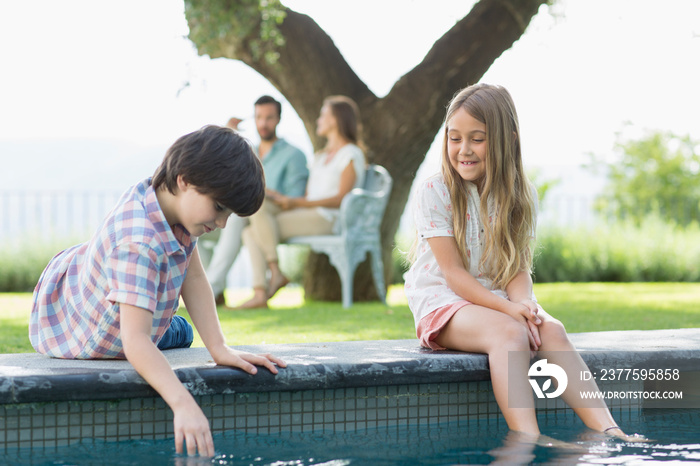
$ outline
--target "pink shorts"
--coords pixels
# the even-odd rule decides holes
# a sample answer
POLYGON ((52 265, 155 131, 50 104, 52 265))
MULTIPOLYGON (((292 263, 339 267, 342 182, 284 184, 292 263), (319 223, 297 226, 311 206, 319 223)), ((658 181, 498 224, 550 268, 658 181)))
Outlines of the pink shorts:
POLYGON ((458 302, 439 308, 425 316, 419 321, 416 332, 418 338, 422 346, 428 348, 435 350, 445 350, 446 348, 442 347, 434 342, 442 330, 458 310, 473 303, 463 300, 458 302))

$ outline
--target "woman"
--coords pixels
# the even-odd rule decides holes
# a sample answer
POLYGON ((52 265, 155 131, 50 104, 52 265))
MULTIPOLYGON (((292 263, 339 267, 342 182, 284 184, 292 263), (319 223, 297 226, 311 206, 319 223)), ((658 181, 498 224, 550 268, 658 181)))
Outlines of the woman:
POLYGON ((269 194, 260 210, 250 218, 250 226, 243 231, 243 240, 250 253, 253 272, 254 296, 235 309, 243 309, 267 307, 267 301, 289 281, 280 271, 276 247, 279 243, 290 237, 305 235, 324 235, 333 233, 341 202, 344 196, 356 187, 363 186, 366 167, 366 160, 362 148, 358 107, 354 101, 345 96, 332 96, 325 99, 317 123, 316 133, 327 141, 323 150, 316 155, 311 168, 305 196, 297 198, 289 197, 273 192, 269 194), (270 272, 269 285, 266 280, 266 272, 269 268, 270 272))

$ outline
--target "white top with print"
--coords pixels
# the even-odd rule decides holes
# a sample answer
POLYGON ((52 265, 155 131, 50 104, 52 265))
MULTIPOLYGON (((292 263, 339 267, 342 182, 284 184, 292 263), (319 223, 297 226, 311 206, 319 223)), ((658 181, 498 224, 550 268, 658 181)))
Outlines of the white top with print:
MULTIPOLYGON (((437 174, 427 179, 418 186, 415 194, 414 217, 418 238, 416 261, 405 275, 405 291, 416 325, 424 317, 437 309, 460 301, 464 299, 456 294, 449 286, 430 248, 427 238, 454 236, 452 217, 452 204, 448 188, 441 174, 437 174)), ((469 272, 477 281, 497 295, 507 299, 507 295, 504 290, 494 289, 492 281, 481 273, 478 266, 481 260, 483 229, 480 218, 480 198, 475 184, 467 182, 468 197, 466 239, 468 256, 470 265, 469 272)))

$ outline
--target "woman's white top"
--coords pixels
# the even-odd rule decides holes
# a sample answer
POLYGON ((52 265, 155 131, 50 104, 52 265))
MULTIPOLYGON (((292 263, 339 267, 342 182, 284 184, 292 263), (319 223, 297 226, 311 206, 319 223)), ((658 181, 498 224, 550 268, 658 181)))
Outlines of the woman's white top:
MULTIPOLYGON (((441 174, 437 174, 422 182, 416 190, 413 213, 418 239, 416 260, 405 276, 405 291, 410 309, 414 315, 416 326, 423 317, 440 308, 463 300, 449 286, 431 250, 427 240, 434 237, 454 237, 452 214, 452 205, 449 190, 441 174)), ((467 181, 467 197, 466 242, 469 261, 469 273, 476 278, 479 283, 499 296, 507 299, 507 293, 501 289, 495 289, 492 281, 482 273, 479 267, 482 255, 484 230, 480 218, 480 200, 476 185, 467 181)), ((490 215, 493 215, 493 206, 489 205, 490 215)))
MULTIPOLYGON (((356 177, 353 188, 363 187, 366 170, 366 161, 362 151, 356 144, 347 144, 341 148, 332 156, 325 152, 317 153, 311 166, 307 189, 306 199, 310 201, 324 199, 338 195, 341 176, 348 164, 353 163, 356 177)), ((316 207, 319 214, 334 224, 339 215, 339 208, 316 207)))

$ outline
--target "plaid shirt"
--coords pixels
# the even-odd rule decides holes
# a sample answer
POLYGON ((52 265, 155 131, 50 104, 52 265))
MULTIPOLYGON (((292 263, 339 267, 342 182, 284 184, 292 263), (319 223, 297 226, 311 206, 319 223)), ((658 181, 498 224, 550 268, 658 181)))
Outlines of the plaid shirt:
POLYGON ((123 194, 117 205, 109 214, 90 241, 64 250, 53 258, 43 273, 34 291, 34 303, 30 319, 29 336, 33 347, 39 352, 53 357, 74 359, 124 358, 120 332, 119 303, 125 303, 145 309, 153 313, 151 337, 155 344, 162 338, 179 306, 179 299, 188 264, 196 242, 183 227, 177 225, 172 229, 168 224, 158 202, 150 179, 146 179, 123 194))

